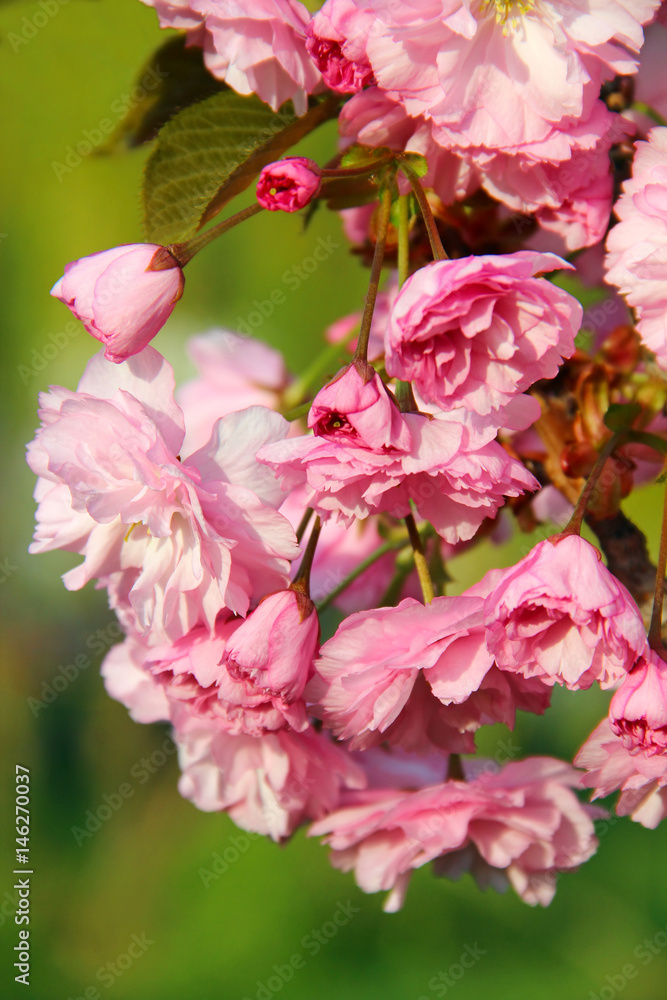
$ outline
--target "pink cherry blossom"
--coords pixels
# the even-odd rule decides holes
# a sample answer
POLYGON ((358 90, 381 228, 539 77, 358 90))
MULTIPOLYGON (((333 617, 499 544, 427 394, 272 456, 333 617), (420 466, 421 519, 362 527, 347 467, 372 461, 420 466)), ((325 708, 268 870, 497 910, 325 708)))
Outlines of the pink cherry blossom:
POLYGON ((320 78, 306 48, 306 27, 310 17, 306 7, 297 0, 227 0, 191 0, 185 3, 175 3, 170 0, 141 0, 155 8, 162 28, 187 28, 190 44, 203 46, 205 64, 212 74, 243 95, 255 93, 276 111, 287 100, 293 100, 298 115, 306 111, 306 96, 319 86, 320 78))
POLYGON ((546 684, 562 684, 573 690, 589 688, 596 680, 606 689, 623 680, 639 656, 647 652, 647 641, 641 614, 628 591, 605 567, 597 550, 577 534, 538 543, 527 556, 514 566, 494 575, 484 609, 488 647, 501 669, 539 678, 546 684))
POLYGON ((66 265, 64 274, 51 290, 51 295, 61 300, 84 325, 87 331, 104 345, 107 360, 119 363, 143 350, 165 323, 183 292, 184 276, 178 263, 165 248, 151 244, 128 244, 94 254, 66 265), (159 261, 161 265, 158 270, 151 266, 159 261))
POLYGON ((486 646, 481 597, 458 597, 436 597, 429 606, 409 598, 392 608, 380 608, 351 615, 340 625, 334 637, 322 646, 314 677, 306 692, 315 712, 340 739, 351 739, 351 748, 365 748, 385 741, 413 752, 428 753, 434 749, 472 753, 475 744, 470 735, 482 725, 500 721, 513 727, 517 707, 542 714, 549 702, 549 689, 538 680, 520 680, 498 670, 486 646))
POLYGON ((177 706, 183 706, 194 716, 215 719, 220 727, 231 734, 257 736, 288 727, 301 732, 308 727, 305 705, 297 692, 269 690, 247 674, 240 673, 232 657, 231 647, 242 624, 242 620, 219 617, 212 635, 207 628, 198 626, 176 642, 147 648, 144 655, 143 666, 163 687, 170 705, 170 716, 175 718, 177 706))
POLYGON ((661 821, 667 817, 667 754, 647 751, 636 745, 629 749, 622 735, 615 732, 610 719, 605 718, 592 733, 575 758, 575 764, 588 772, 581 780, 581 784, 594 790, 593 798, 604 797, 620 789, 621 795, 616 807, 617 814, 622 816, 629 815, 631 819, 650 829, 655 829, 661 821))
POLYGON ((289 425, 277 414, 258 406, 221 418, 208 446, 183 461, 179 458, 184 431, 181 411, 173 401, 173 376, 170 366, 150 347, 119 368, 97 355, 89 364, 76 392, 56 388, 41 397, 43 425, 29 448, 28 463, 40 479, 35 493, 39 503, 33 552, 64 548, 84 555, 84 562, 63 577, 68 589, 78 589, 95 576, 110 587, 112 603, 125 606, 133 627, 156 641, 177 639, 199 623, 212 628, 222 607, 245 615, 251 600, 287 584, 288 560, 298 555, 292 528, 276 509, 281 500, 276 482, 254 458, 259 446, 286 435, 289 425))
POLYGON ((414 382, 421 396, 448 410, 459 405, 484 415, 505 406, 515 395, 530 387, 537 379, 554 377, 562 360, 572 354, 583 311, 575 298, 536 274, 572 266, 554 255, 522 251, 502 256, 476 256, 437 261, 416 271, 404 284, 394 303, 386 329, 386 367, 389 375, 414 382))
POLYGON ((648 757, 654 754, 667 754, 667 663, 652 649, 647 655, 640 658, 614 695, 610 707, 610 718, 613 731, 622 738, 624 747, 631 751, 636 748, 644 751, 648 757))
MULTIPOLYGON (((355 0, 356 17, 346 10, 346 29, 350 37, 366 37, 365 54, 379 88, 414 116, 423 115, 433 120, 438 141, 447 147, 501 149, 543 141, 555 127, 564 129, 587 116, 604 80, 635 72, 643 36, 641 25, 651 20, 659 0, 642 0, 630 10, 619 0, 604 3, 588 0, 583 7, 558 0, 518 7, 496 2, 473 7, 461 0, 430 0, 426 5, 398 4, 390 0, 373 3, 374 25, 367 30, 368 4, 355 0)), ((326 0, 321 13, 333 21, 337 0, 326 0)))
POLYGON ((592 856, 597 846, 592 819, 603 814, 597 808, 581 804, 571 789, 577 782, 577 774, 570 765, 548 758, 535 758, 507 764, 495 774, 487 772, 467 782, 452 780, 410 791, 376 788, 344 794, 341 808, 312 825, 309 835, 322 836, 332 849, 331 864, 344 871, 354 870, 358 886, 365 892, 390 891, 384 909, 393 912, 402 907, 412 870, 437 859, 435 871, 455 878, 469 869, 483 883, 503 887, 510 883, 526 903, 548 905, 555 894, 557 873, 573 869, 592 856))
POLYGON ((303 821, 323 817, 338 805, 342 788, 362 788, 365 780, 362 772, 349 753, 336 746, 324 735, 311 730, 299 734, 286 729, 260 737, 232 736, 212 720, 196 718, 184 712, 175 719, 175 738, 179 746, 179 758, 183 774, 179 783, 179 792, 204 811, 227 811, 237 825, 247 830, 267 835, 278 841, 288 838, 303 821))
POLYGON ((131 718, 140 723, 150 723, 160 721, 170 721, 171 706, 164 689, 144 666, 148 645, 139 638, 127 637, 125 641, 114 646, 107 654, 101 666, 101 671, 107 693, 129 709, 131 718))
POLYGON ((301 157, 290 157, 267 165, 262 170, 258 179, 256 193, 259 204, 269 211, 295 212, 305 207, 318 194, 321 183, 321 172, 319 167, 314 161, 301 157))
POLYGON ((227 652, 229 669, 240 679, 251 681, 261 689, 292 702, 302 695, 310 675, 319 640, 319 621, 313 602, 296 587, 267 596, 240 626, 231 639, 227 652))
MULTIPOLYGON (((400 413, 376 373, 367 380, 351 365, 337 390, 335 381, 315 397, 310 419, 316 430, 316 435, 299 437, 260 449, 257 458, 275 469, 285 490, 304 487, 304 504, 315 508, 324 519, 333 515, 347 523, 380 510, 400 519, 410 513, 412 500, 420 516, 430 521, 441 536, 452 544, 472 537, 486 517, 494 517, 505 496, 515 496, 536 487, 536 480, 495 441, 496 426, 460 408, 440 418, 420 413, 400 413)), ((530 412, 513 414, 518 421, 527 415, 523 428, 536 417, 531 405, 530 412)))
POLYGON ((332 90, 347 94, 355 93, 373 81, 373 75, 365 53, 365 48, 368 31, 372 30, 376 22, 373 12, 368 9, 360 10, 354 0, 335 0, 335 3, 326 3, 322 9, 314 15, 307 29, 308 38, 306 45, 315 63, 321 72, 325 84, 332 90))
POLYGON ((610 232, 607 241, 607 282, 617 286, 635 310, 638 318, 637 329, 646 346, 655 353, 657 362, 662 369, 667 369, 667 192, 667 127, 657 127, 650 131, 647 142, 638 142, 631 179, 623 184, 622 194, 615 207, 615 212, 620 221, 610 232))
POLYGON ((185 415, 186 434, 182 447, 184 453, 189 454, 205 445, 209 441, 213 427, 219 417, 257 404, 277 410, 280 393, 288 385, 288 375, 282 355, 273 348, 249 335, 244 336, 228 330, 216 329, 207 333, 193 337, 188 341, 188 352, 198 370, 198 376, 178 387, 175 398, 185 415))

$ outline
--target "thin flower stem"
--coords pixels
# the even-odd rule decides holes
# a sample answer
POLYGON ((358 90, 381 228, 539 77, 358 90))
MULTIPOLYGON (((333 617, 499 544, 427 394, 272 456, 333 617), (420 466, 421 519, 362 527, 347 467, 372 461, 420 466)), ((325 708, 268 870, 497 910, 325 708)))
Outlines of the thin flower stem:
POLYGON ((319 516, 317 516, 310 535, 297 576, 290 586, 290 590, 299 590, 307 596, 309 596, 310 573, 322 525, 319 516))
POLYGON ((296 537, 298 542, 301 542, 307 528, 309 522, 314 512, 312 508, 307 508, 296 531, 296 537))
POLYGON ((256 202, 251 205, 188 241, 181 243, 171 244, 166 248, 183 268, 194 256, 215 239, 236 226, 264 210, 260 204, 256 202))
POLYGON ((386 241, 392 202, 392 193, 388 183, 382 192, 380 216, 379 215, 377 238, 368 289, 357 347, 353 361, 366 363, 369 339, 373 315, 384 258, 386 241))
POLYGON ((446 260, 448 256, 444 249, 431 208, 418 176, 414 170, 406 162, 401 162, 401 169, 407 177, 411 185, 419 206, 426 228, 434 260, 446 260))
POLYGON ((396 156, 392 154, 379 158, 374 161, 354 167, 348 167, 322 168, 321 173, 322 179, 334 179, 358 176, 371 175, 383 166, 396 162, 396 156))
POLYGON ((459 754, 451 753, 448 760, 448 768, 446 778, 446 780, 452 780, 465 781, 465 776, 463 770, 461 758, 459 754))
POLYGON ((398 285, 400 289, 407 279, 409 275, 409 269, 410 265, 409 256, 409 195, 400 195, 398 201, 398 215, 399 219, 398 234, 398 285))
POLYGON ((651 648, 662 654, 664 650, 662 639, 662 625, 665 573, 667 561, 667 487, 664 496, 663 516, 659 554, 656 573, 655 593, 648 638, 651 648))
POLYGON ((418 530, 412 512, 404 518, 407 527, 410 540, 413 550, 415 562, 425 604, 429 604, 434 599, 435 593, 424 551, 422 540, 418 530))
POLYGON ((570 520, 563 531, 559 535, 565 536, 580 533, 586 509, 592 493, 607 461, 622 441, 625 435, 616 433, 608 441, 600 453, 576 505, 570 520))

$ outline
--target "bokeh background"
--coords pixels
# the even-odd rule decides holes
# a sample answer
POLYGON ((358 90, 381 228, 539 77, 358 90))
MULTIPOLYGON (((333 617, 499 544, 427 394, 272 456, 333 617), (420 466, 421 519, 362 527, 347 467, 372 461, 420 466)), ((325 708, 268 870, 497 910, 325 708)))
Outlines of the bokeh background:
MULTIPOLYGON (((135 0, 6 0, 0 4, 0 80, 3 149, 0 166, 3 455, 0 566, 2 614, 2 849, 0 853, 0 994, 55 1000, 97 995, 148 1000, 256 998, 426 1000, 454 993, 456 1000, 597 998, 656 1000, 665 996, 667 943, 666 828, 651 832, 622 819, 602 828, 599 854, 578 873, 563 876, 551 907, 533 910, 511 895, 482 894, 468 877, 456 885, 418 871, 401 914, 383 915, 380 898, 361 894, 350 877, 330 869, 324 848, 300 834, 285 848, 259 838, 242 838, 226 816, 200 813, 177 794, 177 760, 160 754, 149 777, 140 763, 165 744, 166 727, 137 725, 104 691, 98 666, 116 631, 103 592, 67 593, 58 577, 77 560, 59 553, 36 557, 27 555, 33 520, 33 477, 24 462, 24 445, 35 432, 37 392, 54 383, 74 388, 96 345, 82 329, 73 336, 69 312, 47 293, 68 260, 121 243, 142 240, 138 194, 146 149, 113 157, 75 153, 80 142, 96 147, 100 120, 116 117, 142 63, 163 41, 154 12, 135 0), (31 986, 14 984, 13 798, 15 762, 30 767, 32 784, 31 986), (73 832, 127 781, 134 792, 92 836, 78 844, 73 832), (355 912, 316 955, 307 935, 329 925, 340 904, 355 912), (56 678, 83 653, 91 664, 40 706, 56 678), (289 980, 276 974, 295 954, 304 959, 289 980), (144 950, 129 966, 125 956, 135 934, 144 950), (478 956, 461 978, 461 955, 478 956), (217 874, 215 854, 232 861, 217 874)), ((191 373, 184 350, 186 337, 215 325, 233 326, 282 283, 282 272, 310 254, 320 236, 341 244, 257 331, 282 351, 295 372, 317 355, 325 325, 361 304, 367 275, 343 245, 338 218, 320 212, 306 233, 297 217, 258 218, 210 247, 188 267, 186 295, 156 342, 182 379, 191 373)), ((570 758, 605 710, 608 697, 595 690, 573 696, 558 690, 545 719, 522 717, 511 740, 521 754, 546 753, 570 758)), ((525 550, 525 536, 503 547, 476 553, 451 564, 458 590, 473 582, 491 562, 507 566, 525 550)), ((659 491, 656 486, 632 497, 626 508, 656 544, 659 491)), ((332 153, 336 127, 327 126, 304 149, 323 163, 332 153)), ((505 735, 499 728, 480 741, 492 755, 505 735)))

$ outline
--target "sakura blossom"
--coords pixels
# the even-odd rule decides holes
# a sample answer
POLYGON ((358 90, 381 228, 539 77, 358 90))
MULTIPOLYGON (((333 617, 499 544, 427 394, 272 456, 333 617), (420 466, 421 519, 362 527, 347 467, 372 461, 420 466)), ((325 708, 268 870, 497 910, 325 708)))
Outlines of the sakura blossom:
POLYGON ((667 365, 667 328, 665 324, 665 277, 667 273, 667 206, 665 200, 665 185, 667 181, 667 127, 651 129, 646 142, 638 142, 632 178, 624 183, 622 194, 614 209, 620 221, 610 232, 607 240, 606 281, 618 287, 637 314, 637 329, 646 347, 654 353, 658 364, 664 369, 667 365))
POLYGON ((475 746, 469 735, 482 725, 500 721, 513 727, 517 707, 543 713, 549 702, 549 689, 538 680, 520 681, 497 670, 486 646, 481 597, 464 596, 460 597, 436 597, 429 606, 408 597, 394 608, 380 608, 351 615, 322 647, 307 694, 315 712, 340 739, 350 740, 351 749, 371 747, 385 740, 412 752, 426 753, 436 749, 470 753, 475 746))
POLYGON ((255 93, 276 111, 287 100, 293 100, 298 114, 306 111, 306 95, 313 92, 321 79, 306 49, 306 28, 309 18, 307 8, 297 0, 253 0, 249 3, 227 0, 223 5, 216 0, 191 0, 185 3, 174 3, 169 0, 141 0, 156 9, 161 27, 187 29, 190 44, 203 46, 206 66, 213 75, 244 96, 255 93))
POLYGON ((277 486, 254 459, 252 449, 287 433, 288 426, 279 415, 257 406, 221 419, 208 446, 182 461, 178 455, 184 435, 182 413, 173 400, 173 375, 169 364, 150 347, 121 367, 113 366, 98 355, 91 360, 76 392, 57 388, 41 397, 43 425, 29 448, 28 461, 38 476, 38 526, 31 552, 64 548, 84 555, 84 562, 64 575, 67 589, 78 589, 94 577, 112 582, 118 594, 124 592, 139 631, 151 630, 156 639, 176 639, 201 622, 212 629, 222 607, 245 615, 251 600, 286 584, 290 560, 298 553, 290 525, 275 509, 280 500, 277 486))
POLYGON ((571 788, 577 784, 577 771, 560 761, 539 757, 508 764, 497 773, 466 781, 452 780, 410 791, 374 788, 344 793, 342 807, 312 825, 308 834, 321 837, 332 848, 331 863, 344 871, 354 870, 357 883, 364 892, 389 892, 384 908, 391 913, 402 907, 413 870, 437 859, 435 871, 457 876, 469 869, 483 884, 510 885, 530 905, 548 905, 555 893, 557 873, 573 869, 592 856, 597 847, 592 818, 605 814, 601 810, 581 804, 571 788))
POLYGON ((143 350, 165 323, 183 292, 184 277, 179 263, 165 248, 150 244, 130 244, 97 253, 66 265, 64 274, 51 289, 51 294, 68 306, 90 334, 104 345, 107 360, 119 363, 143 350))
POLYGON ((639 656, 647 652, 647 640, 641 613, 625 587, 607 570, 594 546, 576 534, 539 542, 523 560, 491 579, 484 609, 488 647, 500 668, 539 678, 546 684, 562 684, 573 690, 589 688, 596 680, 604 688, 610 688, 625 678, 639 656))
POLYGON ((628 747, 624 739, 613 726, 609 718, 604 718, 575 756, 575 765, 588 772, 580 779, 582 785, 593 789, 593 798, 605 797, 620 790, 621 794, 616 805, 616 813, 621 816, 627 816, 649 829, 655 829, 667 815, 667 756, 663 753, 648 753, 639 746, 628 747))
POLYGON ((176 719, 176 741, 179 747, 179 760, 183 773, 179 783, 179 792, 205 811, 226 811, 240 828, 266 835, 277 841, 287 838, 304 820, 321 818, 337 806, 344 788, 362 788, 365 783, 363 772, 347 753, 337 747, 324 735, 312 730, 299 734, 285 729, 258 738, 230 735, 213 721, 195 718, 186 713, 176 719))
POLYGON ((523 251, 502 256, 473 256, 451 261, 437 261, 417 271, 404 285, 393 304, 386 331, 386 365, 388 374, 414 382, 421 396, 447 410, 460 406, 482 415, 501 409, 516 395, 541 378, 553 378, 562 360, 574 353, 574 338, 581 324, 583 309, 575 298, 536 274, 572 267, 555 255, 523 251))
POLYGON ((460 408, 440 417, 417 413, 400 413, 377 375, 361 376, 353 366, 338 381, 351 390, 349 396, 336 388, 337 382, 314 400, 310 418, 316 434, 294 438, 260 449, 257 458, 277 471, 285 490, 305 486, 305 502, 325 518, 333 515, 346 523, 382 510, 400 519, 410 513, 412 501, 422 517, 429 519, 438 533, 450 544, 472 537, 486 517, 494 517, 507 496, 516 496, 537 486, 532 475, 494 440, 497 428, 483 423, 460 408))

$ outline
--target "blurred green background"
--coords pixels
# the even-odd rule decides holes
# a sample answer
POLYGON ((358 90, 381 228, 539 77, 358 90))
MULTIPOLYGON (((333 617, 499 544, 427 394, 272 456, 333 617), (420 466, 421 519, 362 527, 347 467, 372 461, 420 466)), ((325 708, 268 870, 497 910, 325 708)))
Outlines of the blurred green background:
MULTIPOLYGON (((171 756, 141 785, 136 766, 165 743, 165 728, 133 724, 124 708, 107 697, 98 673, 101 644, 108 646, 113 619, 102 592, 66 593, 58 576, 77 560, 62 554, 27 556, 34 514, 33 477, 23 461, 24 445, 35 432, 37 392, 54 383, 74 388, 96 345, 83 331, 70 338, 62 333, 72 317, 48 292, 67 261, 117 244, 142 240, 138 193, 145 150, 117 157, 68 156, 83 140, 94 146, 98 125, 127 93, 142 63, 163 40, 154 12, 135 0, 45 0, 41 3, 6 2, 0 5, 0 81, 3 141, 0 231, 4 458, 1 525, 2 675, 2 850, 0 854, 0 994, 55 1000, 95 995, 162 1000, 181 998, 374 998, 420 1000, 452 994, 459 1000, 611 997, 622 991, 626 1000, 664 998, 667 914, 665 867, 667 825, 653 833, 622 819, 604 830, 598 855, 579 873, 562 877, 552 906, 532 911, 513 895, 481 894, 468 877, 454 885, 418 871, 401 914, 383 915, 380 897, 363 896, 350 877, 329 868, 325 849, 299 835, 283 849, 261 838, 243 839, 225 816, 201 813, 177 794, 177 762, 171 756), (14 984, 13 798, 15 762, 30 767, 32 784, 31 986, 14 984), (130 779, 136 793, 79 847, 71 830, 130 779), (357 912, 317 954, 302 941, 349 901, 357 912), (35 700, 83 652, 92 663, 35 714, 35 700), (274 977, 295 953, 306 963, 288 979, 274 977), (229 869, 211 879, 215 854, 228 851, 229 869), (474 965, 457 979, 466 945, 479 956, 474 965), (134 934, 145 943, 129 967, 125 957, 134 934), (641 950, 644 939, 656 942, 656 956, 641 950), (631 963, 636 973, 624 986, 623 967, 631 963)), ((311 253, 319 236, 340 239, 339 219, 320 212, 306 234, 295 217, 259 217, 209 248, 188 268, 186 294, 156 344, 183 377, 190 372, 183 347, 186 336, 216 324, 232 326, 281 283, 282 272, 311 253)), ((258 331, 263 338, 282 349, 296 372, 317 353, 322 330, 329 322, 361 305, 366 275, 342 244, 258 331)), ((573 696, 558 690, 546 719, 522 718, 512 739, 523 753, 547 753, 570 758, 600 718, 609 696, 593 691, 573 696)), ((657 489, 633 497, 627 509, 656 540, 657 489)), ((488 552, 451 564, 460 588, 474 581, 488 565, 488 552)), ((330 157, 336 130, 330 125, 304 148, 322 162, 330 157)), ((526 538, 492 552, 499 565, 514 562, 526 538)), ((486 733, 481 742, 492 753, 503 733, 486 733)))

